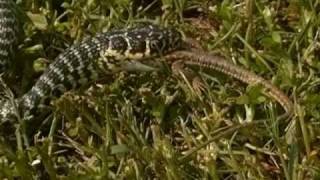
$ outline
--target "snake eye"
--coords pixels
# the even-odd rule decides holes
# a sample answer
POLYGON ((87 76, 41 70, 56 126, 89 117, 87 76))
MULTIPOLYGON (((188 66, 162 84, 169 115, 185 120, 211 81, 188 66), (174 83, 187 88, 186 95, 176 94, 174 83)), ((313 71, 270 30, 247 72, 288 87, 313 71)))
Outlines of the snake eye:
POLYGON ((181 48, 182 44, 182 36, 180 32, 174 29, 172 29, 171 34, 170 44, 170 48, 174 49, 178 49, 181 48))
POLYGON ((173 43, 171 44, 173 44, 173 48, 180 48, 182 45, 182 40, 180 36, 178 37, 177 37, 173 39, 173 43))
POLYGON ((154 40, 150 42, 150 48, 152 53, 159 53, 163 52, 164 48, 164 44, 166 44, 161 41, 163 40, 154 40))

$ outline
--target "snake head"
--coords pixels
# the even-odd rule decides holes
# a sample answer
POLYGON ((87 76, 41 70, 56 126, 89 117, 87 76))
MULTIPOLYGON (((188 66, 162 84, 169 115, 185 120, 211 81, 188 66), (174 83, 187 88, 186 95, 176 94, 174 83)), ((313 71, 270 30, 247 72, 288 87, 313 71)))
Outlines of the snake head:
MULTIPOLYGON (((155 25, 150 24, 145 26, 128 29, 124 36, 123 36, 121 40, 125 39, 127 41, 127 45, 126 49, 128 55, 143 54, 144 57, 156 56, 163 55, 171 51, 176 50, 180 48, 182 43, 182 36, 176 29, 172 28, 166 28, 155 25)), ((115 43, 118 39, 113 39, 115 43)), ((139 58, 141 56, 135 56, 139 58)))
POLYGON ((151 25, 148 27, 150 31, 148 35, 147 41, 151 42, 149 47, 152 55, 153 54, 164 54, 181 48, 183 42, 181 33, 177 30, 173 28, 161 28, 157 26, 151 25))

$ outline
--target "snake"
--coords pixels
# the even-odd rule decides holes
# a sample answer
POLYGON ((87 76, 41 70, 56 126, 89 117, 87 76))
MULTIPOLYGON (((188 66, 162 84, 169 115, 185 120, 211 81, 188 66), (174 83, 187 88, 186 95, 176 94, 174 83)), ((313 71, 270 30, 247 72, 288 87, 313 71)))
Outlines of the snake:
MULTIPOLYGON (((181 33, 173 27, 163 27, 152 24, 105 32, 92 36, 72 45, 56 57, 28 92, 12 101, 5 99, 0 102, 0 123, 15 120, 18 118, 29 120, 41 113, 54 97, 58 97, 70 90, 78 88, 96 80, 105 72, 110 70, 112 66, 123 61, 139 60, 168 55, 173 59, 185 59, 186 64, 196 65, 212 69, 226 74, 246 83, 260 83, 267 89, 266 94, 278 101, 288 114, 292 113, 293 105, 287 96, 279 89, 261 77, 241 67, 234 65, 223 59, 214 57, 197 52, 181 51, 184 42, 181 33)), ((0 0, 0 72, 4 72, 10 64, 17 42, 19 30, 16 12, 14 7, 15 5, 12 0, 0 0)))
POLYGON ((15 47, 18 43, 18 39, 20 31, 20 28, 17 16, 17 12, 15 3, 11 0, 0 0, 0 53, 0 73, 2 73, 6 71, 7 70, 12 58, 14 54, 15 47))
MULTIPOLYGON (((12 101, 7 100, 0 102, 0 122, 12 121, 21 115, 21 119, 31 119, 47 107, 53 97, 58 97, 67 91, 78 88, 98 79, 100 74, 110 70, 111 66, 125 60, 139 60, 159 56, 175 50, 179 48, 182 42, 182 36, 175 28, 167 28, 152 24, 100 33, 92 37, 86 38, 82 41, 71 46, 62 53, 58 55, 39 78, 29 91, 24 94, 23 96, 12 101)), ((14 9, 14 3, 10 0, 0 0, 0 46, 2 49, 0 52, 0 65, 3 72, 10 63, 10 58, 14 52, 14 47, 17 40, 17 18, 14 9)))

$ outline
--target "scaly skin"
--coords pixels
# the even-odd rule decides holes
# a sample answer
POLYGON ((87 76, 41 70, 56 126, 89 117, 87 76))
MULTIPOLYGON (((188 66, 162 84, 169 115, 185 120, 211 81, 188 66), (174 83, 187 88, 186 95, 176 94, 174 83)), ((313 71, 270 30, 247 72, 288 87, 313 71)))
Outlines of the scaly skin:
MULTIPOLYGON (((99 74, 110 70, 109 65, 113 66, 126 60, 140 60, 161 55, 175 50, 179 48, 182 42, 181 35, 176 30, 168 28, 163 28, 153 25, 146 26, 103 33, 97 35, 72 46, 63 53, 58 56, 55 60, 41 76, 31 90, 21 97, 20 99, 16 100, 17 108, 20 112, 22 118, 26 120, 30 119, 42 112, 49 103, 52 98, 57 97, 69 90, 74 89, 87 84, 99 78, 99 74)), ((5 109, 0 109, 0 118, 3 122, 8 120, 12 120, 16 116, 17 112, 15 112, 11 102, 7 101, 2 105, 5 109)))
POLYGON ((1 16, 0 23, 0 73, 1 73, 5 72, 8 68, 11 59, 14 53, 15 47, 17 43, 18 36, 19 30, 18 20, 16 16, 15 5, 13 1, 9 0, 0 0, 0 18, 1 16))
POLYGON ((215 70, 235 78, 245 83, 250 84, 257 84, 255 85, 261 84, 265 88, 264 93, 275 100, 283 107, 286 112, 281 118, 288 117, 292 116, 293 112, 293 104, 289 98, 279 89, 268 81, 252 72, 245 69, 239 66, 233 64, 227 61, 220 56, 210 55, 201 51, 177 51, 167 55, 167 59, 173 60, 173 61, 177 60, 181 60, 183 64, 190 65, 195 65, 215 70))

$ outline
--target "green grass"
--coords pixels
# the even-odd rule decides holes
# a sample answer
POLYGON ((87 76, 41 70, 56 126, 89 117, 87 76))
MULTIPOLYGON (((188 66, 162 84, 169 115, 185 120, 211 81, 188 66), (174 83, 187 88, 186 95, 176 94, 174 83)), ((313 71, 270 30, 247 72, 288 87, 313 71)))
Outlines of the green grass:
POLYGON ((54 102, 52 116, 32 135, 27 135, 23 129, 23 124, 16 124, 16 130, 0 138, 0 177, 10 179, 80 179, 236 179, 320 179, 319 143, 320 131, 320 73, 320 29, 320 2, 316 0, 294 1, 236 1, 166 0, 145 2, 125 0, 99 1, 90 0, 46 1, 26 0, 18 4, 31 20, 24 24, 25 36, 21 44, 16 66, 20 66, 16 72, 23 79, 23 83, 8 83, 18 96, 28 90, 41 73, 53 59, 69 45, 97 32, 129 26, 148 21, 164 25, 174 24, 187 37, 196 38, 207 51, 223 54, 232 62, 247 68, 268 79, 283 90, 295 104, 295 115, 287 121, 279 121, 275 118, 283 113, 280 106, 274 101, 260 94, 261 88, 254 85, 248 86, 222 74, 195 67, 206 86, 204 90, 200 93, 192 89, 190 80, 173 75, 168 65, 162 63, 155 65, 156 72, 122 72, 108 75, 92 87, 70 92, 54 102))

